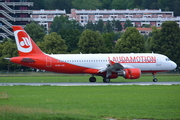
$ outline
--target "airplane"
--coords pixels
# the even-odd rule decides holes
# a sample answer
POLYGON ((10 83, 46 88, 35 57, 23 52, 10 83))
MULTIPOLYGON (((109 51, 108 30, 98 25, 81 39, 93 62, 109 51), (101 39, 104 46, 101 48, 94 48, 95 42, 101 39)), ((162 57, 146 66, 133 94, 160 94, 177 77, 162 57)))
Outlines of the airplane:
POLYGON ((177 67, 176 63, 172 61, 166 56, 161 54, 151 53, 133 53, 125 54, 121 53, 113 54, 47 54, 41 51, 40 49, 26 32, 21 26, 12 26, 18 50, 19 56, 10 58, 10 61, 14 63, 33 68, 47 71, 59 73, 76 74, 92 74, 92 75, 89 79, 90 82, 96 82, 96 78, 93 76, 102 76, 103 80, 103 82, 108 83, 109 83, 111 79, 114 79, 119 77, 120 76, 124 77, 126 79, 138 79, 141 75, 141 73, 152 73, 154 82, 157 82, 158 80, 156 77, 156 73, 159 72, 164 72, 173 70, 177 67))

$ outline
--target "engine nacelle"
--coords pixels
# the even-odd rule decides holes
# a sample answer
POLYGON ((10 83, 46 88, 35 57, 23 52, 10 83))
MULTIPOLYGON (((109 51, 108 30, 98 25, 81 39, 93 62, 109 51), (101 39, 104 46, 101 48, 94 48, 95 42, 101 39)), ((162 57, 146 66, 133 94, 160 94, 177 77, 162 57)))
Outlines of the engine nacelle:
POLYGON ((124 69, 123 72, 123 77, 126 79, 138 79, 141 75, 141 70, 137 68, 132 68, 130 69, 124 69))

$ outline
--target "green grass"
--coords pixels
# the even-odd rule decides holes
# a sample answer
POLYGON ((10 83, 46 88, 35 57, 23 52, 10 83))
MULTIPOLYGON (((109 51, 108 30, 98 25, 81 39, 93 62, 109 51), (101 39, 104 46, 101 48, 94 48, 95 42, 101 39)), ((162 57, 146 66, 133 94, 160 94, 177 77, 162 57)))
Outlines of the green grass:
MULTIPOLYGON (((0 83, 7 83, 12 82, 16 83, 21 82, 25 83, 36 82, 40 82, 44 83, 49 82, 89 82, 89 79, 90 75, 73 75, 55 74, 36 74, 32 73, 34 74, 25 74, 22 76, 18 74, 15 74, 13 77, 13 74, 9 74, 5 76, 4 73, 0 78, 0 83)), ((111 79, 111 82, 152 82, 153 76, 149 74, 144 74, 146 75, 142 75, 139 79, 129 80, 131 79, 125 79, 122 77, 121 76, 116 79, 111 79)), ((180 76, 177 74, 172 75, 170 74, 157 74, 157 77, 159 82, 166 81, 180 81, 180 76)), ((102 77, 98 76, 96 76, 97 80, 97 82, 102 82, 102 77)))
POLYGON ((0 86, 0 92, 7 91, 8 95, 8 99, 0 99, 0 116, 1 120, 8 120, 15 119, 26 120, 24 119, 33 120, 37 119, 40 120, 67 120, 96 119, 112 118, 121 119, 180 119, 180 85, 174 85, 168 86, 158 85, 142 86, 135 85, 131 86, 62 86, 0 86))

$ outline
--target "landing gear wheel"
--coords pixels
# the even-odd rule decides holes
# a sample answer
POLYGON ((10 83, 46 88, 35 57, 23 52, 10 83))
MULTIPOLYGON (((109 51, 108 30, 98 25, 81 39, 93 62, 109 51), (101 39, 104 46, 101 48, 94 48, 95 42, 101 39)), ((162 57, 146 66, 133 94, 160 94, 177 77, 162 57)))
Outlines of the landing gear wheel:
POLYGON ((91 82, 96 82, 96 78, 94 77, 90 77, 89 80, 91 82))
POLYGON ((103 78, 103 82, 108 83, 110 82, 110 78, 103 78))
POLYGON ((159 79, 155 78, 154 77, 153 82, 157 82, 158 80, 159 79))
POLYGON ((158 80, 156 77, 156 72, 151 73, 153 74, 153 82, 157 82, 158 80))

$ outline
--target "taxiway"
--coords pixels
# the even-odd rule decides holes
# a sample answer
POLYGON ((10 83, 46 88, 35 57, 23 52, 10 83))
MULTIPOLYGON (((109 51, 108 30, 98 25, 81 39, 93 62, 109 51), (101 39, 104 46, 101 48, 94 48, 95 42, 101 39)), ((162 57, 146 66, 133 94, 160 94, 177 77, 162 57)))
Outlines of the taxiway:
POLYGON ((0 83, 0 86, 20 86, 18 85, 26 86, 101 86, 116 85, 179 85, 180 83, 180 82, 121 82, 113 83, 115 82, 109 83, 102 83, 98 82, 94 83, 82 82, 76 82, 70 83, 72 82, 68 82, 64 83, 0 83))

